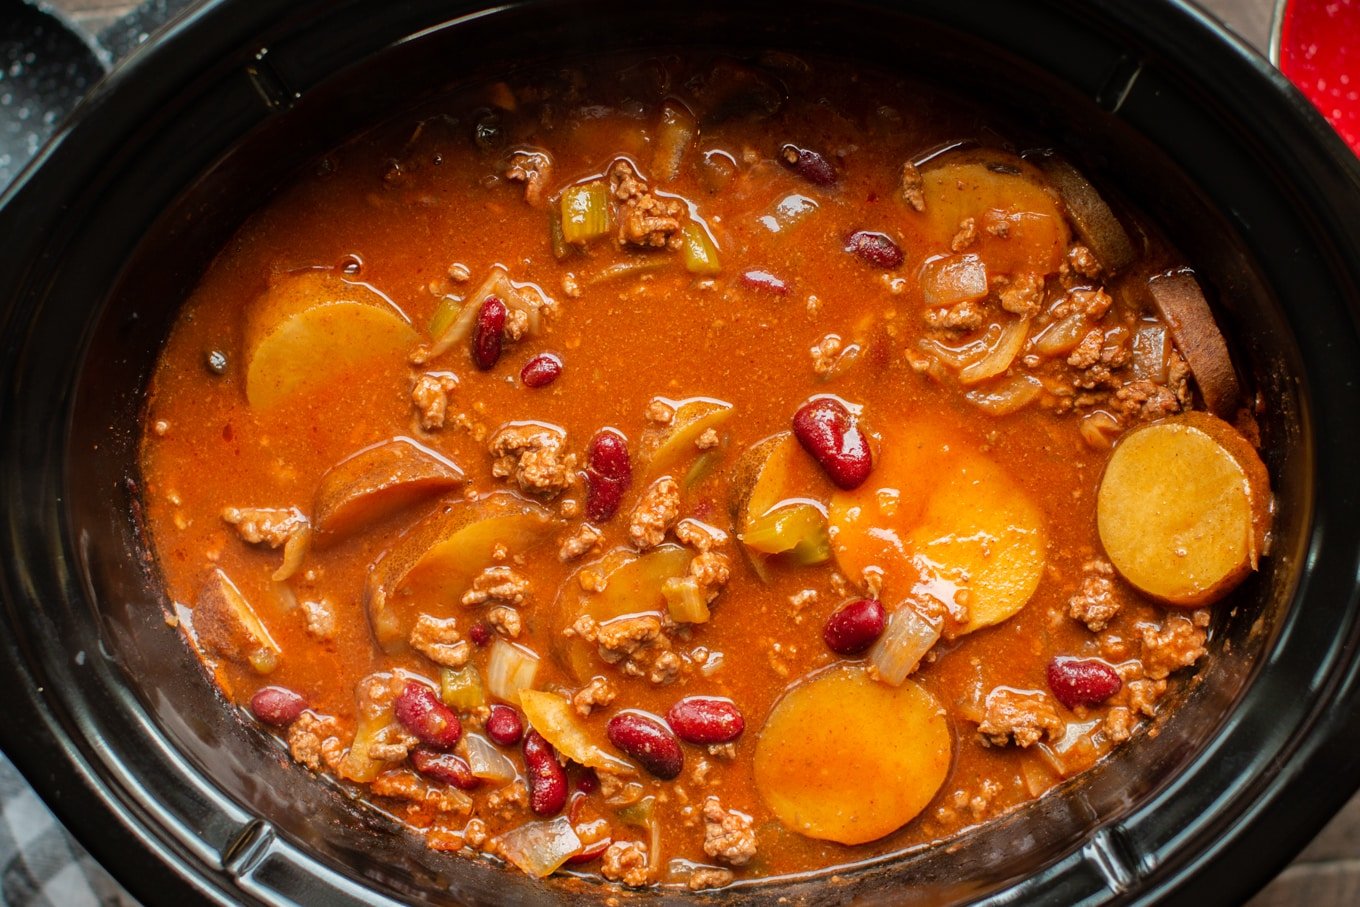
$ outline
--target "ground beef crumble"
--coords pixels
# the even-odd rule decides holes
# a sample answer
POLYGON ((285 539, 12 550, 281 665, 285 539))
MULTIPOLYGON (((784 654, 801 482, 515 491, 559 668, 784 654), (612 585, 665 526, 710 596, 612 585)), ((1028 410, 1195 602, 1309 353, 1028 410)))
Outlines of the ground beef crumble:
POLYGON ((320 772, 324 768, 335 772, 343 758, 345 748, 338 736, 340 730, 338 722, 335 718, 308 710, 303 712, 288 728, 287 738, 291 756, 297 762, 315 772, 320 772))
POLYGON ((744 865, 757 854, 757 844, 752 818, 746 814, 723 808, 717 797, 711 796, 705 799, 702 812, 705 832, 704 851, 709 856, 734 866, 744 865))
POLYGON ((597 528, 587 523, 583 523, 576 531, 562 541, 558 553, 559 561, 565 563, 577 559, 595 547, 601 538, 603 533, 597 528))
POLYGON ((977 301, 966 300, 949 307, 927 310, 923 316, 926 324, 930 327, 940 330, 960 332, 971 332, 980 329, 986 320, 983 304, 977 301))
POLYGON ((1142 643, 1141 660, 1147 677, 1158 681, 1178 670, 1192 665, 1206 654, 1205 644, 1207 635, 1206 629, 1209 623, 1209 611, 1201 609, 1193 612, 1189 617, 1177 614, 1169 615, 1160 628, 1150 624, 1142 624, 1139 628, 1142 643))
POLYGON ((677 199, 660 197, 652 193, 628 162, 620 160, 611 165, 608 173, 613 198, 620 203, 617 211, 618 239, 621 244, 652 248, 679 249, 681 242, 680 232, 686 215, 685 206, 677 199))
POLYGON ((545 497, 555 496, 569 487, 575 479, 576 456, 565 451, 566 433, 558 427, 535 423, 512 423, 499 428, 489 439, 489 450, 493 458, 492 475, 498 478, 512 478, 523 493, 545 497))
POLYGON ((984 720, 978 726, 979 733, 985 743, 1002 746, 1012 741, 1021 748, 1026 748, 1046 737, 1053 739, 1064 731, 1065 725, 1045 693, 1034 691, 1021 691, 999 686, 987 696, 984 720))
POLYGON ((414 772, 406 769, 392 769, 381 773, 370 782, 370 790, 375 796, 393 798, 428 807, 438 813, 466 814, 470 811, 471 801, 467 796, 455 790, 429 783, 414 772))
POLYGON ((571 702, 574 710, 583 717, 587 717, 596 707, 605 707, 611 704, 617 696, 617 691, 613 683, 605 677, 595 676, 571 697, 571 702))
POLYGON ((650 879, 647 845, 643 842, 625 841, 617 841, 610 844, 603 856, 600 873, 607 879, 632 887, 641 887, 647 885, 650 879))
POLYGON ((458 385, 457 377, 448 373, 427 373, 417 377, 411 392, 412 403, 419 415, 421 428, 426 431, 435 431, 444 427, 451 394, 458 385))
POLYGON ((410 646, 440 666, 452 668, 461 668, 467 663, 471 655, 471 647, 462 637, 456 628, 456 620, 452 618, 440 619, 428 614, 419 614, 413 627, 409 640, 410 646))
POLYGON ((581 617, 563 634, 578 636, 597 645, 600 657, 608 664, 619 664, 623 673, 632 676, 644 677, 653 684, 666 684, 676 680, 683 661, 673 652, 660 618, 651 614, 625 616, 599 625, 586 614, 581 617))
POLYGON ((524 198, 532 207, 540 207, 543 203, 546 189, 551 180, 553 169, 552 159, 547 152, 535 149, 521 149, 510 152, 502 174, 508 181, 523 183, 525 187, 524 198))
POLYGON ((1105 629, 1120 609, 1121 603, 1115 596, 1114 569, 1108 562, 1100 559, 1093 559, 1082 565, 1083 581, 1079 591, 1068 600, 1068 613, 1073 619, 1082 622, 1093 632, 1099 632, 1105 629))
POLYGON ((924 180, 917 166, 912 161, 908 161, 903 164, 901 172, 900 191, 903 199, 916 213, 925 211, 926 202, 924 190, 924 180))
POLYGON ((522 605, 527 599, 530 587, 528 581, 509 566, 498 565, 484 569, 473 581, 472 587, 461 597, 461 603, 465 606, 474 606, 490 603, 497 603, 514 606, 522 605))
POLYGON ((486 615, 487 623, 504 637, 511 639, 518 638, 523 628, 523 621, 518 611, 514 608, 504 605, 497 605, 489 610, 486 615))
POLYGON ((632 512, 629 525, 629 537, 639 549, 645 550, 661 544, 667 531, 674 525, 679 515, 681 500, 679 483, 671 476, 664 476, 651 484, 645 491, 632 512))

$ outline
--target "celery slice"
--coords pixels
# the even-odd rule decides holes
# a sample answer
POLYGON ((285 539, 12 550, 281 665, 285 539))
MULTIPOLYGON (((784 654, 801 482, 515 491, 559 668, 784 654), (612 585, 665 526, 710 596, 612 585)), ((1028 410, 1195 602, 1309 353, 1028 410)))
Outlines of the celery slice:
POLYGON ((663 584, 662 592, 666 599, 670 616, 678 623, 703 623, 709 621, 710 613, 705 596, 693 577, 672 577, 663 584))
POLYGON ((814 504, 803 500, 777 507, 753 522, 748 530, 741 535, 742 542, 751 550, 765 554, 782 554, 789 551, 794 562, 806 565, 819 563, 829 558, 830 550, 825 514, 814 504))
POLYGON ((698 222, 690 221, 681 230, 681 254, 684 265, 689 272, 702 276, 710 276, 719 273, 721 269, 718 250, 706 230, 698 222))
POLYGON ((570 187, 563 191, 560 201, 562 235, 566 243, 581 244, 608 234, 611 228, 611 214, 608 189, 603 181, 597 180, 586 184, 570 187))
POLYGON ((485 691, 481 677, 475 666, 469 664, 459 669, 450 669, 446 668, 441 671, 441 699, 447 705, 461 711, 470 711, 486 704, 485 691))

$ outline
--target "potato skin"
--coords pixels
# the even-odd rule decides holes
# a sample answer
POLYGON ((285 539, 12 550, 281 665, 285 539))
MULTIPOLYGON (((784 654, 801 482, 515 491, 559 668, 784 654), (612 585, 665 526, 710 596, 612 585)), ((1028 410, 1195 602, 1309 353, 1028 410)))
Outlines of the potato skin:
POLYGON ((1218 600, 1255 569, 1268 543, 1272 511, 1268 472, 1253 447, 1231 426, 1208 413, 1191 412, 1139 426, 1123 436, 1106 465, 1097 498, 1097 527, 1106 555, 1125 580, 1145 594, 1171 605, 1194 607, 1218 600))

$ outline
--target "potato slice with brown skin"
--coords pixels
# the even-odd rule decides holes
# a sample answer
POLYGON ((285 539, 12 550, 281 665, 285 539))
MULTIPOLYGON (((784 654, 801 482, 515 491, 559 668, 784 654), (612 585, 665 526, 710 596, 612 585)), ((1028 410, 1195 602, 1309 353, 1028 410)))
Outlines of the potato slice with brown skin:
POLYGON ((1105 270, 1109 272, 1121 271, 1135 261, 1137 254, 1126 230, 1097 190, 1072 164, 1061 158, 1049 155, 1031 159, 1045 174, 1057 190, 1082 241, 1092 252, 1105 270))
POLYGON ((764 563, 776 555, 794 564, 820 563, 829 556, 824 506, 811 496, 828 487, 825 479, 809 471, 806 457, 791 432, 782 432, 762 440, 745 451, 734 468, 729 505, 738 537, 759 573, 764 576, 764 563))
POLYGON ((399 539, 371 568, 365 595, 365 607, 374 636, 386 652, 400 652, 405 646, 415 614, 420 607, 432 612, 446 610, 460 599, 480 572, 495 563, 496 547, 503 546, 510 555, 525 553, 552 536, 562 523, 549 510, 503 491, 474 501, 453 503, 425 518, 399 539))
POLYGON ((1097 498, 1098 531, 1107 557, 1131 586, 1173 605, 1194 606, 1217 600, 1256 568, 1266 544, 1271 518, 1271 496, 1267 471, 1251 445, 1226 423, 1205 413, 1189 413, 1137 427, 1122 437, 1107 463, 1097 498))
POLYGON ((1154 309, 1170 330, 1176 346, 1184 357, 1208 410, 1221 418, 1231 418, 1241 400, 1241 390, 1225 339, 1203 293, 1192 272, 1184 269, 1154 276, 1145 285, 1146 295, 1154 309))
POLYGON ((320 387, 363 365, 384 360, 403 362, 419 338, 404 315, 382 295, 367 285, 346 282, 334 271, 306 270, 282 276, 250 306, 245 327, 246 395, 252 407, 273 408, 299 391, 320 387))
POLYGON ((884 837, 910 821, 930 803, 946 777, 952 758, 952 740, 942 705, 932 694, 910 680, 895 688, 871 679, 864 667, 836 666, 798 682, 775 705, 760 734, 754 756, 754 780, 762 800, 786 827, 810 837, 847 844, 858 844, 884 837))
POLYGON ((211 652, 232 661, 248 664, 259 674, 268 674, 276 668, 281 657, 281 650, 248 601, 224 571, 213 567, 201 588, 193 612, 193 629, 198 642, 211 652))
MULTIPOLYGON (((661 617, 669 609, 662 589, 668 579, 685 576, 694 552, 677 545, 666 544, 640 555, 628 549, 615 549, 596 562, 586 565, 564 584, 557 603, 558 627, 570 627, 582 616, 589 616, 598 624, 629 615, 654 613, 661 617), (580 579, 589 570, 606 582, 603 590, 594 593, 583 588, 580 579)), ((596 647, 575 636, 556 634, 553 641, 554 655, 580 681, 586 681, 602 669, 596 647)))
POLYGON ((645 475, 649 478, 660 476, 670 470, 685 457, 699 452, 694 442, 709 428, 715 428, 730 418, 734 411, 733 406, 727 402, 705 397, 694 397, 681 400, 656 398, 674 410, 672 421, 667 425, 650 427, 643 432, 639 444, 639 458, 644 465, 645 475))
POLYGON ((868 571, 882 572, 884 599, 899 600, 910 594, 925 594, 945 604, 950 616, 945 625, 945 637, 955 637, 1004 621, 1025 606, 1038 587, 1044 571, 1047 543, 1042 512, 1008 473, 945 426, 923 416, 886 429, 871 480, 856 490, 833 494, 829 507, 832 549, 844 574, 857 581, 868 571), (960 605, 967 610, 966 620, 958 620, 960 605))
POLYGON ((421 500, 439 495, 461 484, 465 478, 461 469, 437 453, 408 438, 398 437, 361 450, 339 462, 323 475, 315 496, 313 510, 313 525, 319 545, 332 543, 421 500))
POLYGON ((964 223, 971 219, 975 236, 972 241, 951 251, 975 253, 985 264, 987 275, 1054 274, 1063 262, 1070 236, 1055 193, 1048 187, 1039 171, 1016 156, 993 149, 950 153, 920 167, 925 206, 923 213, 909 212, 902 222, 905 229, 916 234, 928 254, 949 252, 964 223))

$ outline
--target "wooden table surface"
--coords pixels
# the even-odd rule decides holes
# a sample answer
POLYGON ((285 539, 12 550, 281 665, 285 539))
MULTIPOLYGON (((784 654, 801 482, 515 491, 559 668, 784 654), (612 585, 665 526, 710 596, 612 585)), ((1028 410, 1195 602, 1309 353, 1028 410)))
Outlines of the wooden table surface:
MULTIPOLYGON (((1360 904, 1360 798, 1353 799, 1280 876, 1249 902, 1248 907, 1292 907, 1297 904, 1315 907, 1349 907, 1360 904)), ((1214 13, 1251 44, 1264 50, 1269 39, 1273 6, 1272 0, 1200 0, 1202 5, 1214 13)), ((126 0, 50 0, 51 4, 67 12, 76 23, 93 32, 97 32, 137 5, 126 0)))

